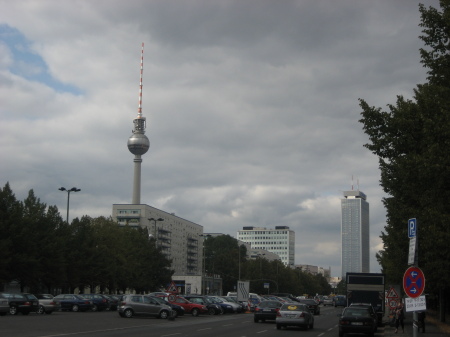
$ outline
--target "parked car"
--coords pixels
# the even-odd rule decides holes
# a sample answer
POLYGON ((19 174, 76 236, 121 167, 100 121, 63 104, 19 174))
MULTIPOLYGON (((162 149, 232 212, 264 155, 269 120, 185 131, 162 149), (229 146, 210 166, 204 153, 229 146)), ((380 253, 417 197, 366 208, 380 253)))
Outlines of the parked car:
POLYGON ((323 306, 331 305, 332 306, 334 305, 333 298, 331 297, 324 297, 323 300, 323 306))
POLYGON ((172 310, 172 317, 175 318, 179 316, 183 316, 185 314, 185 310, 183 307, 173 303, 168 302, 163 299, 159 297, 153 296, 150 297, 155 300, 159 303, 161 304, 168 305, 172 310))
POLYGON ((107 295, 103 295, 109 300, 109 310, 112 311, 116 311, 118 307, 119 299, 120 299, 119 296, 106 294, 107 295))
POLYGON ((161 297, 165 300, 171 303, 173 303, 181 306, 184 307, 186 313, 190 313, 194 316, 198 316, 199 314, 203 314, 208 313, 208 311, 207 306, 194 303, 193 303, 182 297, 173 295, 172 295, 161 297))
POLYGON ((261 297, 249 297, 248 302, 248 306, 251 312, 255 312, 254 311, 257 305, 261 303, 262 299, 261 297))
POLYGON ((335 308, 336 307, 341 306, 346 307, 346 297, 342 295, 338 295, 333 298, 335 308))
POLYGON ((320 315, 320 307, 316 300, 312 299, 302 299, 301 298, 300 303, 306 304, 309 308, 309 309, 313 314, 314 315, 320 315))
POLYGON ((76 312, 81 311, 83 312, 91 309, 92 305, 92 301, 83 297, 79 295, 73 294, 60 294, 52 298, 54 302, 58 303, 62 311, 71 311, 76 312))
POLYGON ((109 300, 105 295, 99 294, 80 294, 80 296, 81 296, 91 301, 92 301, 92 303, 91 310, 95 312, 100 311, 106 310, 110 308, 110 304, 109 300))
POLYGON ((8 300, 4 297, 1 294, 0 296, 0 316, 4 316, 8 313, 10 309, 8 300))
POLYGON ((224 298, 219 296, 209 296, 215 303, 220 305, 222 308, 224 313, 234 313, 241 312, 242 310, 241 306, 233 302, 230 302, 224 298))
POLYGON ((304 327, 306 330, 314 328, 314 316, 311 312, 309 308, 306 304, 296 303, 285 303, 279 310, 276 316, 276 325, 277 329, 281 329, 283 327, 293 326, 297 326, 304 327))
POLYGON ((375 332, 376 326, 376 322, 373 317, 369 310, 369 309, 361 307, 346 307, 343 311, 339 319, 339 337, 343 337, 344 333, 361 333, 366 334, 371 337, 373 337, 375 332))
POLYGON ((151 316, 159 318, 166 319, 171 316, 171 307, 165 304, 162 304, 155 300, 152 296, 144 295, 124 295, 119 305, 118 310, 119 316, 126 318, 130 318, 136 315, 142 315, 151 316))
POLYGON ((214 303, 208 296, 196 295, 185 295, 184 298, 193 303, 204 305, 206 306, 210 315, 216 315, 223 314, 223 310, 220 304, 214 303))
POLYGON ((277 313, 280 308, 281 308, 283 304, 278 301, 268 300, 266 301, 262 301, 255 307, 254 312, 254 322, 256 323, 260 321, 260 319, 263 323, 265 320, 276 320, 277 313))
POLYGON ((231 296, 222 296, 226 301, 230 303, 234 303, 240 306, 239 307, 237 310, 239 313, 247 311, 247 306, 245 303, 237 301, 237 297, 231 296))
POLYGON ((0 293, 0 295, 8 300, 9 310, 10 315, 17 315, 20 311, 23 315, 27 315, 31 312, 36 312, 39 307, 39 302, 37 298, 32 294, 10 293, 0 293))
POLYGON ((54 296, 50 294, 37 294, 34 296, 36 296, 39 302, 39 307, 37 311, 38 314, 51 314, 55 311, 59 311, 60 307, 59 303, 58 303, 53 300, 54 296))

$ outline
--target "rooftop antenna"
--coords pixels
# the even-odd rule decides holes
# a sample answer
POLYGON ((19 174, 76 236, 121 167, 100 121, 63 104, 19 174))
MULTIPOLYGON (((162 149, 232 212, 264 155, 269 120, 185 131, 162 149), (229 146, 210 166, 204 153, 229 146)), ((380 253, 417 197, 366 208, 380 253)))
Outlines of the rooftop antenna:
POLYGON ((351 189, 353 192, 354 187, 353 189, 353 176, 352 174, 351 183, 351 189))
POLYGON ((359 192, 360 187, 359 189, 359 178, 357 178, 357 189, 359 192))

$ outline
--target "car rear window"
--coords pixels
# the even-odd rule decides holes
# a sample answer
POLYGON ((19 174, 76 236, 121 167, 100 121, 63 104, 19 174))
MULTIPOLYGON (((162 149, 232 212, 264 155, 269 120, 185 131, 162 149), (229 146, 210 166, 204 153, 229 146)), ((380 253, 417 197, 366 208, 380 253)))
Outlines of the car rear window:
POLYGON ((362 310, 349 309, 344 312, 345 317, 346 316, 357 317, 370 317, 370 314, 368 310, 360 309, 362 310))

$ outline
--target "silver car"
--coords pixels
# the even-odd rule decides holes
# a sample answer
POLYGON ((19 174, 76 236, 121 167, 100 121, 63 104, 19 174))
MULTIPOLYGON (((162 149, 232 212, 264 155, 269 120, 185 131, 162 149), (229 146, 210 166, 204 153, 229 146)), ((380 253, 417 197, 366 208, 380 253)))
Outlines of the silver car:
POLYGON ((276 319, 276 325, 277 329, 281 329, 283 327, 293 326, 297 326, 304 327, 306 330, 314 328, 314 316, 306 304, 287 303, 282 305, 277 314, 276 319))
POLYGON ((121 317, 130 318, 136 315, 140 315, 151 316, 159 318, 166 319, 172 316, 172 310, 170 306, 160 303, 155 300, 150 296, 142 295, 123 295, 122 299, 119 303, 117 311, 121 317))
POLYGON ((54 312, 52 311, 58 311, 60 308, 60 304, 57 302, 53 301, 54 296, 50 294, 36 294, 35 296, 38 298, 39 302, 39 307, 37 311, 38 314, 50 314, 54 312))

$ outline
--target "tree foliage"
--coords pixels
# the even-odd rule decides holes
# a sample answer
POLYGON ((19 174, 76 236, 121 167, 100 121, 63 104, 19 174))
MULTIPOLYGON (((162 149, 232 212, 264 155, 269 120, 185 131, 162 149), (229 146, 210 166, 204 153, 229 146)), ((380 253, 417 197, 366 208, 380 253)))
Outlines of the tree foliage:
POLYGON ((40 201, 31 189, 25 201, 18 201, 7 183, 0 191, 0 248, 2 255, 0 262, 0 285, 14 281, 19 282, 22 292, 25 288, 33 292, 73 292, 75 288, 105 291, 116 292, 120 290, 133 289, 139 292, 153 291, 166 285, 171 279, 170 262, 156 245, 155 240, 150 238, 146 229, 125 227, 120 227, 111 218, 83 216, 81 219, 75 218, 70 225, 63 221, 56 206, 48 206, 40 201))
POLYGON ((370 106, 364 100, 360 100, 363 129, 371 141, 364 146, 378 156, 381 175, 380 184, 388 195, 383 201, 387 214, 387 225, 381 235, 383 250, 378 253, 377 257, 390 283, 401 284, 403 274, 407 267, 409 240, 407 234, 407 219, 415 217, 419 222, 419 266, 423 269, 427 279, 427 292, 434 293, 447 286, 450 275, 450 225, 450 67, 450 0, 440 0, 441 11, 420 5, 422 35, 420 39, 424 41, 426 47, 420 50, 422 64, 428 71, 427 83, 418 85, 411 100, 398 96, 395 104, 389 104, 387 111, 370 106))

